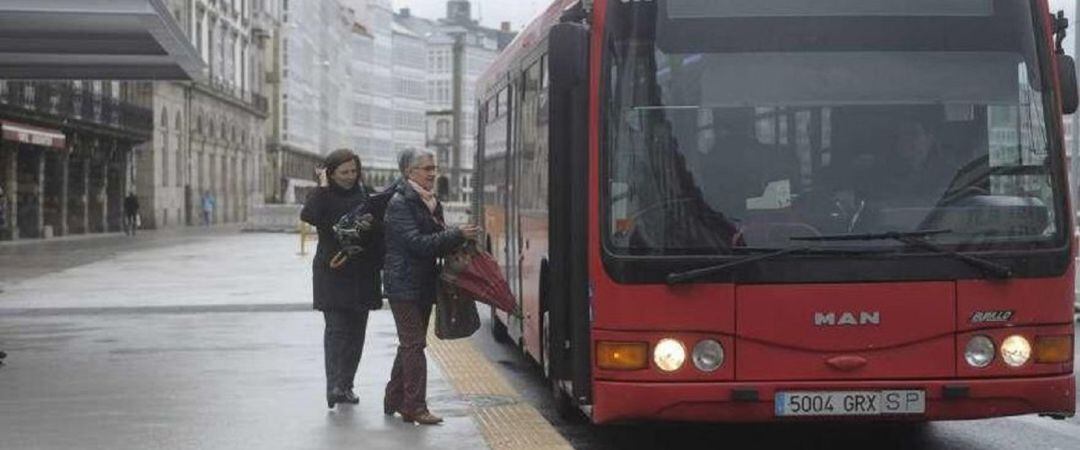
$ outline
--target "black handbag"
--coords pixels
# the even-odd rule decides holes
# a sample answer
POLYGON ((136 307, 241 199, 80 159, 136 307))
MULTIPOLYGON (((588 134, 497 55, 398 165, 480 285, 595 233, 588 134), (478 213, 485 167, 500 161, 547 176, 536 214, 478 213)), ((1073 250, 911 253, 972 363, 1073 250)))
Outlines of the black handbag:
POLYGON ((440 283, 435 308, 435 333, 438 338, 444 340, 451 340, 469 337, 480 328, 480 319, 475 300, 464 295, 456 288, 448 283, 440 283))

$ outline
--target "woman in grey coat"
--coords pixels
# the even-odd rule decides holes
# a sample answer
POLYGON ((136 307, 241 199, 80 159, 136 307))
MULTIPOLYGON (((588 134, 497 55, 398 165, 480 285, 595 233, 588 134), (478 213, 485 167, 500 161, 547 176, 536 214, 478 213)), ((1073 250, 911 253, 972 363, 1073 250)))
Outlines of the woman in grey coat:
POLYGON ((428 425, 440 423, 442 419, 428 412, 426 401, 426 359, 424 354, 428 325, 437 289, 437 259, 447 255, 466 241, 478 236, 477 226, 446 227, 443 217, 442 206, 433 192, 438 171, 432 153, 407 149, 399 157, 399 167, 404 177, 393 187, 397 191, 390 200, 385 214, 386 252, 384 263, 384 285, 397 328, 399 344, 391 375, 384 398, 384 411, 388 416, 398 412, 405 421, 428 425))

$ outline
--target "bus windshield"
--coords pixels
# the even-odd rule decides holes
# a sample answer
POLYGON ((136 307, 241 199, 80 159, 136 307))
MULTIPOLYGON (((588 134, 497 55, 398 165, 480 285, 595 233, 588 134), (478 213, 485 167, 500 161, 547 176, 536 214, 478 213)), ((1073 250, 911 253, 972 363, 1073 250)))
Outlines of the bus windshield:
MULTIPOLYGON (((608 250, 620 255, 698 255, 731 253, 738 248, 784 248, 807 245, 791 237, 934 230, 949 231, 932 235, 933 242, 961 250, 1022 249, 1060 245, 1064 242, 1064 204, 1057 146, 1048 133, 1053 97, 1041 64, 1048 50, 1038 42, 1033 2, 1022 0, 838 0, 757 2, 742 1, 659 0, 652 2, 609 1, 604 50, 604 226, 608 250)), ((872 248, 899 244, 887 241, 821 243, 872 248)))

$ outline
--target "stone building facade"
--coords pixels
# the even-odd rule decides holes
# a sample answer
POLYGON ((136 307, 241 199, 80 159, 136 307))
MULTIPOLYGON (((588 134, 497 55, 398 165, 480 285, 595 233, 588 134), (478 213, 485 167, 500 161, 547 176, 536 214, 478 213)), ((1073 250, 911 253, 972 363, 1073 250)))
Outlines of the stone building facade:
POLYGON ((133 164, 142 143, 150 140, 153 127, 150 107, 151 90, 149 83, 94 81, 39 82, 0 80, 0 211, 0 240, 8 240, 121 231, 122 227, 122 200, 132 186, 133 164))
POLYGON ((250 207, 263 203, 263 169, 266 162, 266 120, 269 115, 269 105, 264 94, 267 85, 263 68, 264 48, 272 43, 270 38, 274 25, 265 21, 264 9, 274 6, 273 0, 169 0, 168 4, 176 20, 185 31, 208 66, 207 76, 195 82, 158 82, 154 84, 152 105, 155 119, 152 139, 138 155, 137 186, 143 211, 143 226, 161 228, 200 224, 203 220, 202 205, 204 196, 212 197, 214 206, 209 217, 211 223, 244 222, 250 207))

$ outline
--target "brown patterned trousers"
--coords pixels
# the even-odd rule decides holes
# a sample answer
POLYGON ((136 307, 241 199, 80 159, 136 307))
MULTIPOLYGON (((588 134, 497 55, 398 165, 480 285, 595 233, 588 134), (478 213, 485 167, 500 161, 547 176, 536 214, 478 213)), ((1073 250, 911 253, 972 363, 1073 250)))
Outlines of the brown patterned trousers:
POLYGON ((391 301, 390 306, 395 320, 399 343, 390 379, 386 387, 384 402, 402 412, 409 414, 415 414, 427 410, 426 399, 427 369, 425 353, 427 332, 432 311, 433 303, 407 300, 391 301))

